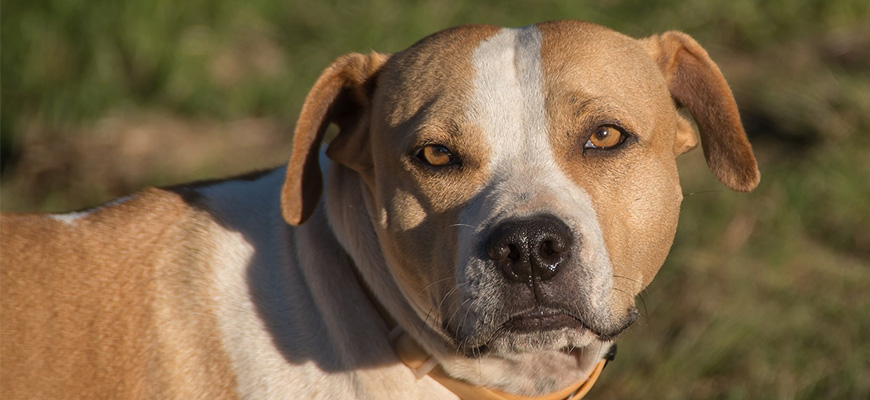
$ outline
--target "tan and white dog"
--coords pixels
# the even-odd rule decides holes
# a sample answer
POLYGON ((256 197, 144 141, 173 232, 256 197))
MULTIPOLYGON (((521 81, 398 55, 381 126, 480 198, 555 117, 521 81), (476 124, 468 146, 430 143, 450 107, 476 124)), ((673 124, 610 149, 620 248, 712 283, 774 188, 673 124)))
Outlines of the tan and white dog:
POLYGON ((596 25, 560 20, 517 29, 469 25, 439 32, 396 54, 346 54, 327 68, 309 93, 296 127, 289 167, 233 179, 145 191, 88 211, 56 215, 3 215, 2 225, 2 398, 111 398, 386 399, 536 396, 572 397, 595 378, 610 342, 636 319, 635 296, 652 281, 672 245, 682 198, 675 158, 698 144, 693 127, 677 110, 684 106, 697 122, 709 167, 728 188, 749 192, 760 177, 732 95, 720 71, 696 41, 678 31, 636 40, 596 25), (322 157, 319 147, 326 127, 333 122, 340 130, 322 157))

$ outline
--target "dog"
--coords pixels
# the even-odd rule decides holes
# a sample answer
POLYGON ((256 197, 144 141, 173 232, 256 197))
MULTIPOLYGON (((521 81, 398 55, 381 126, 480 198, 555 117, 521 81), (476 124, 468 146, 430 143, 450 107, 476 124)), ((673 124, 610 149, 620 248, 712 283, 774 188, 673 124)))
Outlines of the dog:
POLYGON ((439 31, 397 54, 348 54, 337 59, 319 77, 302 105, 288 166, 230 179, 146 190, 90 210, 64 214, 7 214, 2 217, 2 398, 336 398, 419 399, 476 398, 580 398, 594 382, 615 338, 638 318, 634 297, 652 281, 673 243, 682 196, 675 158, 699 144, 694 126, 679 112, 682 107, 694 117, 710 171, 732 190, 751 191, 761 178, 729 87, 707 52, 686 34, 672 31, 637 40, 592 23, 564 20, 514 28, 474 25, 439 31), (333 123, 338 135, 321 151, 325 131, 333 123))

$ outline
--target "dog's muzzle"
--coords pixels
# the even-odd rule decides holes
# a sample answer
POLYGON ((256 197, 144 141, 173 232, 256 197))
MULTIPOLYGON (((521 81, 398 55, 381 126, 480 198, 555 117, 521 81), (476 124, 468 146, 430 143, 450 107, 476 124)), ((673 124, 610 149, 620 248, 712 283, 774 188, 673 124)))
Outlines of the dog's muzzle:
POLYGON ((444 329, 454 337, 459 351, 471 357, 476 357, 493 352, 525 352, 586 346, 594 340, 610 340, 634 321, 636 314, 630 311, 624 316, 612 315, 603 299, 607 294, 607 270, 590 256, 597 249, 588 248, 581 231, 573 229, 568 221, 549 213, 507 217, 494 222, 485 230, 470 264, 472 267, 468 285, 458 292, 465 296, 458 299, 459 309, 446 311, 445 315, 460 315, 462 318, 445 318, 444 329))

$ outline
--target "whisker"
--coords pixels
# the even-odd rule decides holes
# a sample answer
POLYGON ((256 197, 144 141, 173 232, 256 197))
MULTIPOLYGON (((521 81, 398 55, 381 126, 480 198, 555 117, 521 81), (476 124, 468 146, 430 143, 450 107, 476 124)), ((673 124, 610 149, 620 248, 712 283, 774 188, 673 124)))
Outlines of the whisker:
POLYGON ((443 282, 452 280, 454 278, 450 277, 449 277, 441 279, 437 280, 436 280, 432 282, 428 285, 420 290, 417 294, 418 296, 422 294, 426 291, 433 286, 443 282))
MULTIPOLYGON (((472 299, 469 298, 460 303, 451 315, 446 321, 446 324, 449 325, 458 312, 462 309, 463 306, 472 300, 472 299)), ((470 309, 470 308, 466 310, 466 316, 470 309)), ((461 322, 464 322, 464 318, 463 321, 461 322)))
POLYGON ((377 222, 376 218, 375 218, 367 212, 368 211, 358 209, 352 204, 347 204, 347 207, 352 210, 356 213, 363 215, 370 220, 374 222, 377 222))
POLYGON ((694 192, 683 193, 683 198, 693 196, 699 194, 705 194, 719 192, 724 192, 724 190, 718 189, 715 189, 711 190, 706 190, 694 192))
MULTIPOLYGON (((460 320, 458 325, 460 326, 464 324, 467 319, 471 309, 470 307, 466 309, 466 313, 464 314, 462 319, 460 320)), ((466 299, 469 301, 470 301, 470 299, 466 299)), ((465 303, 464 301, 463 306, 465 303)))
POLYGON ((432 313, 435 309, 435 307, 430 307, 430 309, 427 313, 426 316, 417 333, 417 338, 422 337, 422 333, 424 328, 428 325, 428 321, 432 313))
POLYGON ((456 224, 452 224, 447 226, 450 227, 465 227, 473 229, 476 229, 477 227, 471 225, 458 223, 456 224))
POLYGON ((453 293, 457 290, 463 285, 467 285, 467 283, 461 283, 451 288, 448 292, 444 294, 436 307, 431 308, 429 313, 427 313, 427 316, 423 323, 423 326, 421 326, 420 334, 422 334, 422 328, 427 326, 430 314, 436 309, 440 310, 445 300, 453 293))
POLYGON ((624 276, 615 274, 612 276, 615 278, 625 279, 636 283, 642 283, 640 280, 624 276))
MULTIPOLYGON (((639 298, 643 309, 642 316, 649 322, 649 315, 645 297, 644 296, 646 289, 645 289, 633 297, 639 298)), ((627 280, 633 282, 642 284, 643 282, 640 280, 620 275, 614 273, 613 277, 627 280)), ((623 265, 614 264, 615 267, 623 268, 623 265)), ((631 294, 624 291, 620 291, 620 292, 631 295, 631 294)))
POLYGON ((638 298, 639 298, 642 305, 643 311, 642 316, 643 314, 644 319, 648 320, 649 316, 645 299, 644 295, 644 292, 642 292, 638 294, 638 298))

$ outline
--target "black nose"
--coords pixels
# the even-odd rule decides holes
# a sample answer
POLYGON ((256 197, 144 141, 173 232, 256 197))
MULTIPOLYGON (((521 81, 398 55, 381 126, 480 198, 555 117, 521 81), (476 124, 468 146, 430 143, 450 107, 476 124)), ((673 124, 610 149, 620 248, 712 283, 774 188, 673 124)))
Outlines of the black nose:
POLYGON ((571 232, 567 225, 557 218, 551 215, 541 215, 528 218, 508 220, 500 223, 494 228, 490 236, 487 249, 488 255, 501 269, 504 276, 511 281, 530 283, 537 279, 541 281, 552 279, 559 271, 560 265, 568 258, 573 239, 571 232))

